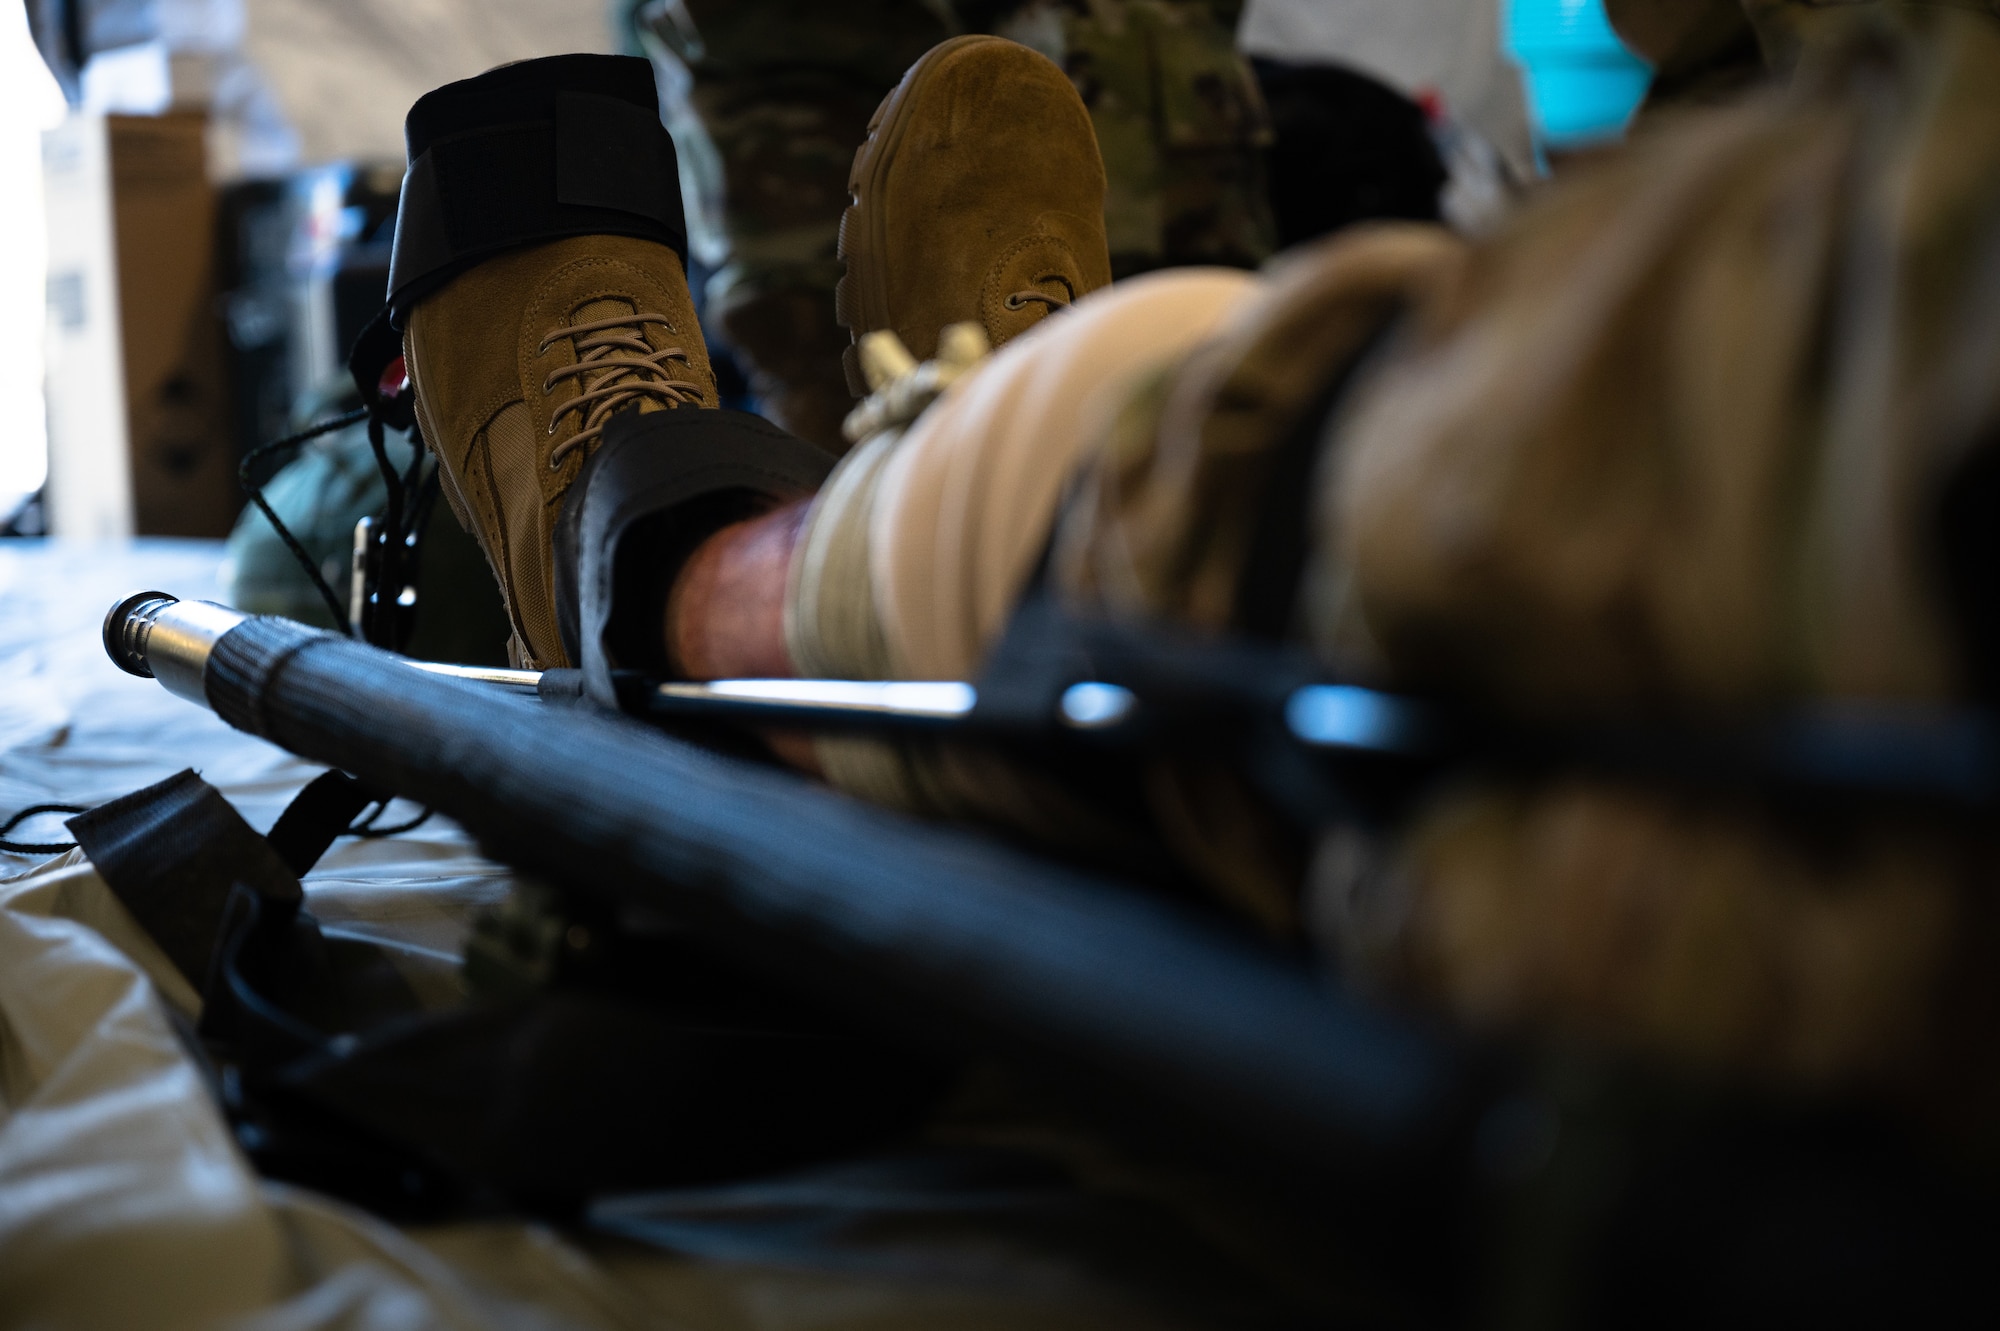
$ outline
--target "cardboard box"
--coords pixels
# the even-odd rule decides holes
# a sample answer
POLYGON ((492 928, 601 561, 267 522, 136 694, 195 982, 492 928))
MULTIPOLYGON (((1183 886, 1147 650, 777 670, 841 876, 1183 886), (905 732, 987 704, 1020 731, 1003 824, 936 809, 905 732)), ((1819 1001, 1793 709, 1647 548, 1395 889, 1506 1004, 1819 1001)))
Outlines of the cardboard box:
POLYGON ((108 116, 106 120, 134 528, 139 535, 225 537, 243 502, 238 483, 216 276, 217 196, 206 171, 205 116, 191 111, 152 116, 108 116))

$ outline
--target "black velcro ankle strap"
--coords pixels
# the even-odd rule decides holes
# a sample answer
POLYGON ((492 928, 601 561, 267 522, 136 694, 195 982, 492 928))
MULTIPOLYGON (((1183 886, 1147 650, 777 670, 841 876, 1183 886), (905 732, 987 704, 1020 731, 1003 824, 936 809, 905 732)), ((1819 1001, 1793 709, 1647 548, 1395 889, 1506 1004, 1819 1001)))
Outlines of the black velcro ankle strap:
POLYGON ((657 241, 686 259, 686 233, 674 144, 659 120, 651 67, 636 57, 570 55, 524 62, 437 89, 413 106, 406 125, 411 161, 401 190, 387 300, 398 328, 418 300, 479 259, 508 248, 580 235, 624 235, 657 241))
POLYGON ((676 572, 701 542, 720 528, 763 511, 771 502, 815 493, 835 464, 833 456, 756 416, 738 411, 682 409, 615 416, 572 487, 555 535, 557 613, 567 652, 583 671, 585 692, 602 706, 617 706, 610 673, 617 668, 655 668, 664 651, 659 614, 676 572))

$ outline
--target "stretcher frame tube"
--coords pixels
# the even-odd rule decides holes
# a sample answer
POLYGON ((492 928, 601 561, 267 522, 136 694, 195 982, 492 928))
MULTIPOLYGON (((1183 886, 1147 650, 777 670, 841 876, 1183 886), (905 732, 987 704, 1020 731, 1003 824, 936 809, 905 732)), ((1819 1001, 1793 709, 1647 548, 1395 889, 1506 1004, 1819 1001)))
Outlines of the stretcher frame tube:
POLYGON ((675 916, 790 982, 957 1041, 1014 1057, 1214 1144, 1239 1146, 1288 1171, 1380 1179, 1459 1158, 1474 1108, 1468 1067, 1450 1047, 1346 997, 1301 965, 1156 898, 970 835, 862 804, 791 774, 717 756, 618 717, 545 705, 507 691, 414 670, 390 653, 280 619, 246 619, 206 646, 205 700, 229 724, 447 813, 504 861, 575 890, 675 916))

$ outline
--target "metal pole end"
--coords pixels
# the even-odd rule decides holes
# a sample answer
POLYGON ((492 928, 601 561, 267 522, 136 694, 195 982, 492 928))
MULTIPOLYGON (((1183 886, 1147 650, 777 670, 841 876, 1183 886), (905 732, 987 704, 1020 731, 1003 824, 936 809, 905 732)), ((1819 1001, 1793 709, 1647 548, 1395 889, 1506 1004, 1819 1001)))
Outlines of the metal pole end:
POLYGON ((160 610, 177 603, 178 598, 156 589, 130 593, 111 607, 103 622, 102 639, 107 655, 124 672, 144 678, 153 678, 154 674, 147 660, 147 639, 153 622, 160 610))

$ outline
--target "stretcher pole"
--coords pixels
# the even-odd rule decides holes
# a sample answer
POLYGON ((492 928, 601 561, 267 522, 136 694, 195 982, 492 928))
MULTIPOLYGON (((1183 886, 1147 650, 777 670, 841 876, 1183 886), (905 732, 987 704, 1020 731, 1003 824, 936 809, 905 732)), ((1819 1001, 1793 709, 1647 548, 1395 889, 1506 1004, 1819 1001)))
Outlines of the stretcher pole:
POLYGON ((1457 1175, 1482 1098, 1464 1061, 1443 1043, 1350 998, 1300 962, 1157 898, 967 834, 859 803, 796 776, 705 752, 622 718, 522 697, 518 679, 469 680, 412 669, 402 657, 294 623, 143 592, 114 606, 104 631, 112 659, 213 710, 233 726, 447 813, 505 862, 571 890, 674 916, 765 971, 928 1036, 999 1053, 1075 1084, 1133 1116, 1303 1180, 1457 1175))

